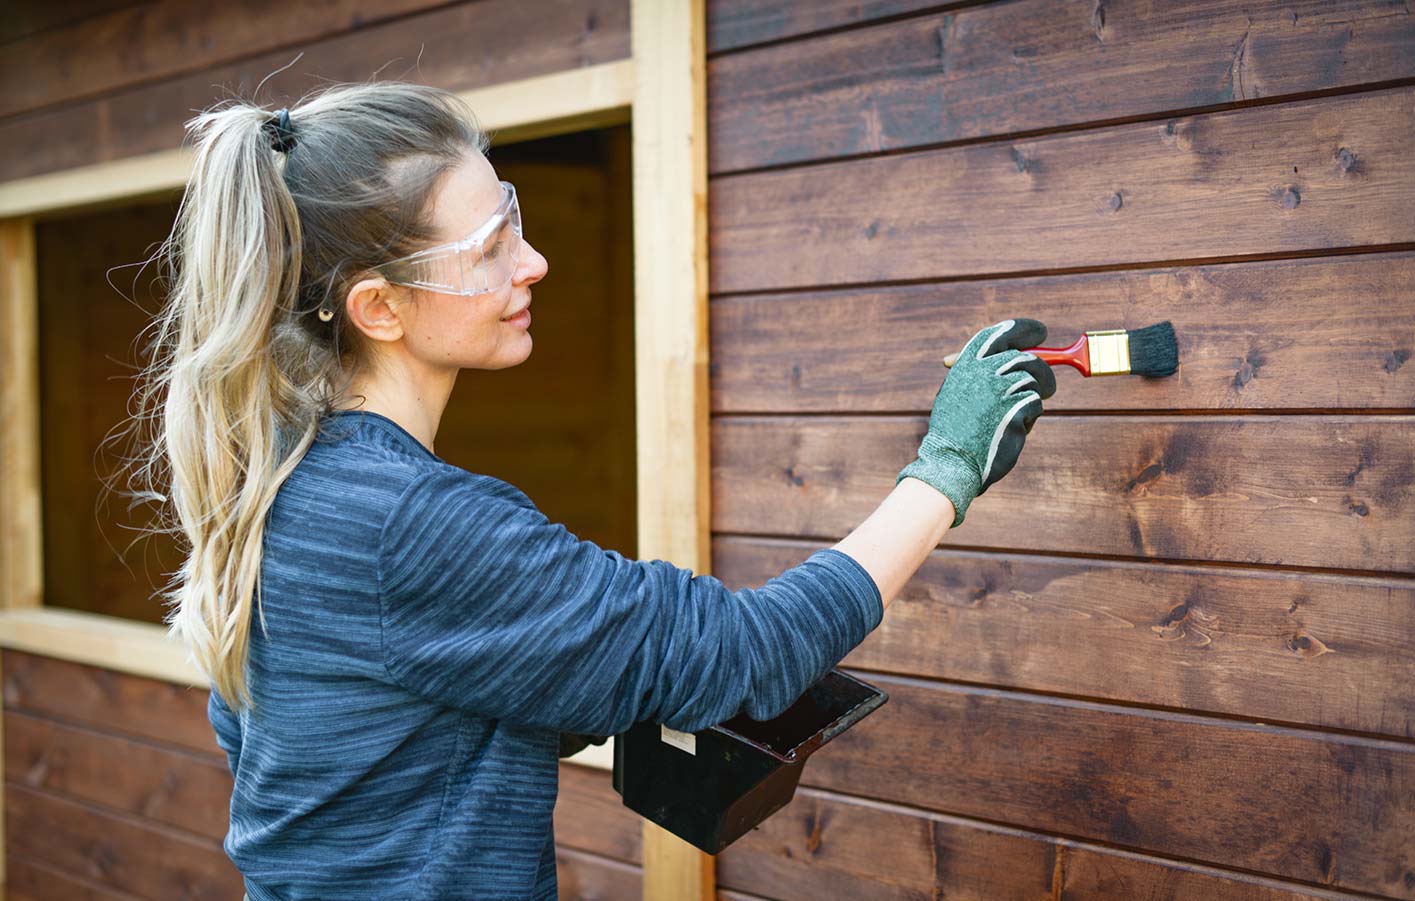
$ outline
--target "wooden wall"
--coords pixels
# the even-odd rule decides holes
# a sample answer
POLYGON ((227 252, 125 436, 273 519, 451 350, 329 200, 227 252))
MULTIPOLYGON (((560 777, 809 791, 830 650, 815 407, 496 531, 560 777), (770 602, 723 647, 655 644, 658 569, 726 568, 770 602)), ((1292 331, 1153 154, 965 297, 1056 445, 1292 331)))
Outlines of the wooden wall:
MULTIPOLYGON (((257 100, 278 104, 323 82, 397 77, 460 91, 629 57, 627 0, 466 0, 328 0, 318 3, 199 4, 188 0, 85 0, 67 4, 11 3, 0 15, 0 181, 172 149, 183 138, 183 122, 230 92, 245 97, 268 75, 257 100)), ((13 898, 240 898, 239 882, 220 850, 230 781, 205 719, 206 693, 14 652, 4 653, 8 893, 13 898)), ((634 481, 627 130, 619 129, 585 138, 493 151, 493 161, 521 186, 529 236, 551 259, 551 274, 535 291, 537 354, 515 383, 510 373, 465 380, 455 393, 442 452, 450 459, 512 479, 558 519, 606 546, 633 552, 634 481), (487 441, 485 417, 523 414, 512 444, 487 441), (529 427, 556 393, 562 406, 558 432, 529 427), (567 458, 588 475, 574 494, 556 490, 572 474, 567 458), (541 392, 534 403, 514 403, 517 392, 541 392)), ((170 228, 171 207, 117 210, 40 223, 44 280, 64 285, 45 319, 45 451, 49 602, 155 620, 146 587, 125 571, 94 520, 94 444, 121 415, 122 377, 140 315, 101 279, 108 267, 144 258, 143 248, 170 228)), ((556 812, 571 837, 561 845, 565 897, 621 897, 638 892, 637 849, 604 844, 605 829, 637 842, 638 819, 617 803, 604 772, 566 765, 567 796, 556 812)), ((148 289, 120 269, 112 283, 130 296, 148 289)), ((144 557, 136 549, 130 563, 141 573, 144 557)))
POLYGON ((1066 369, 1014 472, 979 500, 846 665, 891 693, 888 705, 812 759, 795 803, 718 857, 719 888, 767 898, 1415 898, 1415 376, 1415 20, 1405 2, 1197 2, 791 3, 784 0, 714 0, 709 5, 710 234, 714 571, 733 585, 758 584, 846 533, 875 507, 915 449, 947 354, 979 327, 1016 314, 1043 319, 1060 345, 1084 330, 1175 322, 1183 367, 1173 379, 1084 379, 1066 369))
MULTIPOLYGON (((153 899, 240 899, 242 879, 220 847, 226 833, 231 779, 225 756, 215 742, 206 715, 207 692, 26 653, 6 650, 3 655, 6 897, 10 901, 153 899)), ((638 817, 623 807, 606 771, 563 763, 556 819, 562 898, 623 898, 637 895, 641 869, 638 817)))
POLYGON ((181 898, 240 899, 241 877, 220 847, 226 833, 231 780, 225 756, 216 743, 206 716, 207 692, 15 651, 3 652, 6 894, 9 899, 93 898, 181 898))

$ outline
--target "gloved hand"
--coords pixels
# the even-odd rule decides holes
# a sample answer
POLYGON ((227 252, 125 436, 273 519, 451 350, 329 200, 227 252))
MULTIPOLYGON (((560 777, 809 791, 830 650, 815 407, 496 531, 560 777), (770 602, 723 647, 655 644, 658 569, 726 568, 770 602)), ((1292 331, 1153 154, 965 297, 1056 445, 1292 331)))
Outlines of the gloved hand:
POLYGON ((971 501, 1008 473, 1015 464, 1027 434, 1042 411, 1041 399, 1053 396, 1057 383, 1048 363, 1022 350, 1043 344, 1048 330, 1040 321, 1016 318, 985 328, 970 338, 935 397, 928 429, 915 460, 901 471, 895 483, 906 477, 918 478, 948 496, 957 512, 952 527, 960 526, 971 501))

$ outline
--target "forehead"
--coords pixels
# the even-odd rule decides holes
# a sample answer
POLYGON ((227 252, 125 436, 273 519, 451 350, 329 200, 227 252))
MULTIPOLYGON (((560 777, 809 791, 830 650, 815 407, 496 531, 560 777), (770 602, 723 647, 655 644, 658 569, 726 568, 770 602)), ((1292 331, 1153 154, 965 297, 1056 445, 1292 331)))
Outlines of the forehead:
POLYGON ((469 153, 461 164, 449 172, 438 189, 433 208, 433 219, 443 240, 451 241, 460 240, 486 221, 496 210, 502 198, 500 185, 495 171, 489 162, 479 153, 469 153))

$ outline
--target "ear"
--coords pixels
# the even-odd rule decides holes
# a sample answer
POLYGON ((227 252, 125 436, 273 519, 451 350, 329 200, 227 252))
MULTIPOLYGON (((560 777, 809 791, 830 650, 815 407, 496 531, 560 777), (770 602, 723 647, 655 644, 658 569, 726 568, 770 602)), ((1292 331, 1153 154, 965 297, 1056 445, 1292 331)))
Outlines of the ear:
POLYGON ((351 287, 346 297, 345 308, 350 321, 362 334, 375 341, 392 342, 404 337, 404 328, 400 317, 402 297, 394 286, 381 277, 362 279, 351 287))

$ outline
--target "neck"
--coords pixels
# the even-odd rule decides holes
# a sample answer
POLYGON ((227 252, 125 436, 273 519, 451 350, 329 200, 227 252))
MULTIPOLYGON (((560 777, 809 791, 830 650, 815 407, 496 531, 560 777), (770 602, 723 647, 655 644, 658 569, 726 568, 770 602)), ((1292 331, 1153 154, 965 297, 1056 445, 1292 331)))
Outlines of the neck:
POLYGON ((395 421, 432 453, 439 424, 457 377, 457 369, 427 369, 410 360, 385 360, 356 376, 348 389, 335 404, 335 409, 354 409, 377 413, 395 421))

